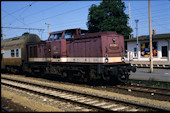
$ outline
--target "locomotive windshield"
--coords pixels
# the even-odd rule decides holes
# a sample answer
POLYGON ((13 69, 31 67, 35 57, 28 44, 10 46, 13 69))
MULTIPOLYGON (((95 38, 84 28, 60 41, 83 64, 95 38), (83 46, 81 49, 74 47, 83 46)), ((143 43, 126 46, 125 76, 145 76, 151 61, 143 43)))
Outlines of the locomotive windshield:
POLYGON ((53 40, 54 34, 51 34, 49 38, 48 37, 48 41, 49 41, 53 40))
POLYGON ((60 34, 55 34, 54 39, 54 40, 58 40, 61 39, 62 35, 62 33, 58 33, 60 34))

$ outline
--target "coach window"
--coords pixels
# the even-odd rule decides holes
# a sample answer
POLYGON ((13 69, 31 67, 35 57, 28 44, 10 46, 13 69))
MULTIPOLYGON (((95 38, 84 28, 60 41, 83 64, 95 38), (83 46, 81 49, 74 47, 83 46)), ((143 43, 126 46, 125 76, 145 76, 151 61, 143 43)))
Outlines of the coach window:
POLYGON ((15 55, 14 50, 11 50, 11 57, 15 57, 15 55))
POLYGON ((16 49, 16 57, 19 57, 19 51, 20 50, 16 49))

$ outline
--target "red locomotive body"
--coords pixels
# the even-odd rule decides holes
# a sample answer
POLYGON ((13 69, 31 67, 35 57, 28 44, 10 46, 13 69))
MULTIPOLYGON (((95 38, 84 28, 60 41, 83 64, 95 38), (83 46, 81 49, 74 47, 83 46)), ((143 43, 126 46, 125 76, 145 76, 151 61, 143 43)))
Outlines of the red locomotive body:
POLYGON ((112 81, 114 80, 120 82, 125 82, 127 81, 131 71, 135 72, 135 68, 131 67, 130 64, 124 63, 123 59, 125 51, 124 44, 124 36, 120 35, 115 32, 110 31, 94 33, 89 33, 85 30, 77 29, 70 29, 66 30, 50 33, 50 36, 47 41, 42 42, 28 46, 28 57, 29 67, 31 68, 31 72, 38 72, 42 74, 49 73, 55 74, 65 78, 73 79, 78 78, 79 80, 86 81, 100 79, 108 80, 112 81))

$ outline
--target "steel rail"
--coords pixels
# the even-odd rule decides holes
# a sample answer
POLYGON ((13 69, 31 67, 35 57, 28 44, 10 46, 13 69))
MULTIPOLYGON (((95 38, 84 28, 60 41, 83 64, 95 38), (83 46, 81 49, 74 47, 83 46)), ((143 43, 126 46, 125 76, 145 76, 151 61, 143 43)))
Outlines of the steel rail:
POLYGON ((98 109, 100 111, 108 111, 106 112, 111 111, 113 111, 108 109, 102 108, 99 106, 95 106, 81 102, 74 100, 72 100, 66 97, 58 96, 44 93, 38 91, 30 90, 32 89, 23 88, 19 86, 17 86, 10 84, 2 82, 1 84, 4 85, 10 86, 15 88, 23 90, 32 92, 38 94, 45 96, 51 97, 52 98, 56 98, 64 100, 68 102, 68 101, 74 103, 83 105, 87 107, 93 108, 94 109, 98 109))
POLYGON ((11 111, 2 106, 1 105, 1 109, 7 112, 11 112, 11 111))
POLYGON ((131 85, 127 85, 125 86, 115 86, 115 88, 117 88, 125 90, 129 90, 139 92, 147 93, 152 94, 153 93, 159 95, 166 96, 170 96, 170 93, 165 93, 153 91, 151 90, 158 90, 156 91, 160 90, 169 91, 169 89, 165 89, 164 87, 164 89, 160 88, 149 87, 141 86, 131 85), (144 88, 142 89, 135 89, 137 88, 144 88), (148 91, 145 90, 148 89, 148 91))

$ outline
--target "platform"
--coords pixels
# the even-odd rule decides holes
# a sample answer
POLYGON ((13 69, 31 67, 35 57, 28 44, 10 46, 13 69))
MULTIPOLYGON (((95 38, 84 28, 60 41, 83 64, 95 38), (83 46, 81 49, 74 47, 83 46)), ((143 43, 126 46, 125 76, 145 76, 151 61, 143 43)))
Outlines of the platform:
MULTIPOLYGON (((131 63, 132 66, 141 67, 150 67, 150 62, 148 61, 124 61, 127 63, 131 63)), ((170 61, 153 61, 153 67, 160 68, 170 68, 170 61)))
POLYGON ((131 76, 130 74, 129 79, 142 80, 150 80, 159 81, 170 82, 170 69, 153 69, 153 73, 150 73, 150 69, 149 68, 147 69, 143 69, 137 68, 137 71, 135 73, 131 72, 131 76))

